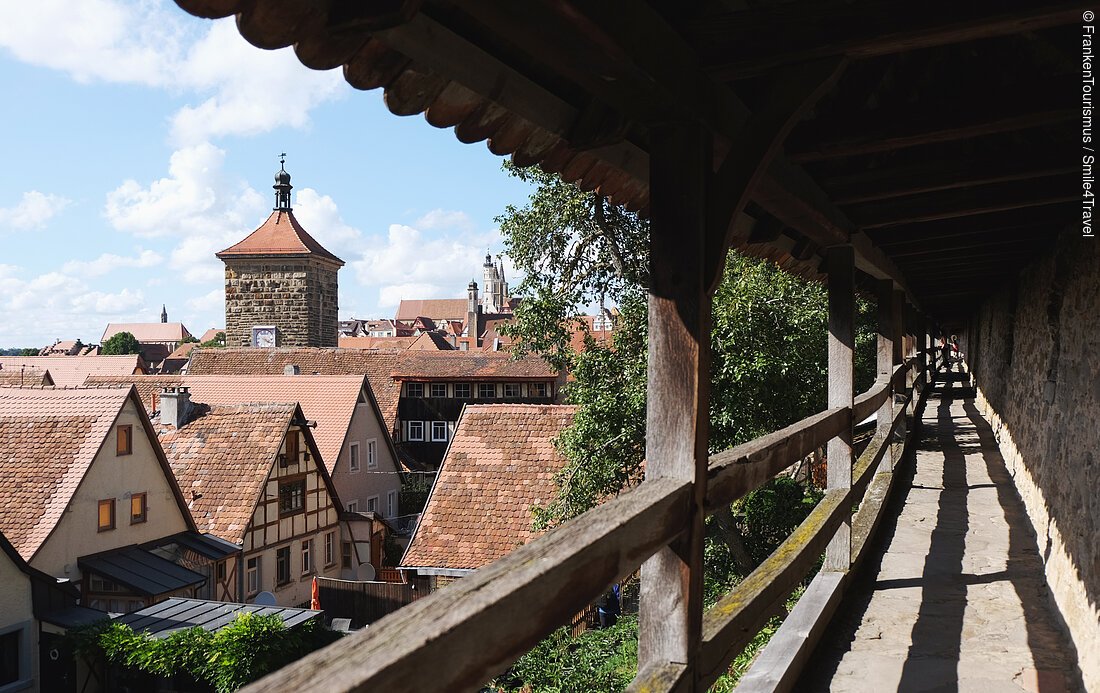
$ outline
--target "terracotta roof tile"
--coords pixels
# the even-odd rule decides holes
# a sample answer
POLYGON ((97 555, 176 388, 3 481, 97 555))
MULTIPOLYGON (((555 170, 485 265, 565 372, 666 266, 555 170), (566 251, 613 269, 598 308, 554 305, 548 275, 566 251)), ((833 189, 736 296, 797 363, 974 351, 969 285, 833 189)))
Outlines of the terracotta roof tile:
POLYGON ((241 348, 210 349, 199 348, 193 351, 188 371, 189 375, 282 375, 286 365, 298 365, 302 375, 365 375, 388 428, 392 434, 396 420, 400 386, 391 376, 400 352, 321 348, 289 348, 267 349, 241 348))
POLYGON ((104 342, 120 332, 129 332, 140 342, 178 342, 191 334, 182 323, 174 322, 166 323, 153 322, 149 323, 108 323, 100 342, 104 342))
POLYGON ((154 423, 162 445, 199 531, 208 532, 234 543, 241 543, 263 485, 267 478, 297 406, 289 403, 202 407, 198 416, 179 429, 154 423))
POLYGON ((3 490, 3 509, 0 513, 0 530, 26 560, 30 560, 55 527, 95 457, 130 393, 128 388, 100 389, 0 389, 0 486, 3 490))
POLYGON ((402 562, 402 566, 459 569, 476 569, 501 557, 533 538, 531 506, 548 502, 556 491, 554 475, 563 468, 565 461, 552 442, 573 420, 576 407, 561 405, 476 405, 465 407, 430 497, 402 562))
POLYGON ((276 209, 261 226, 235 245, 216 253, 217 257, 222 259, 239 256, 297 255, 310 255, 319 256, 342 265, 343 261, 328 251, 309 235, 296 219, 292 211, 285 211, 276 209))
POLYGON ((144 361, 137 355, 111 356, 94 356, 50 357, 35 356, 31 357, 0 357, 0 368, 18 370, 21 365, 48 370, 56 386, 71 387, 79 387, 89 375, 130 375, 136 371, 144 373, 144 361))
POLYGON ((412 321, 421 316, 436 320, 465 320, 468 312, 468 299, 462 298, 453 299, 432 299, 400 300, 395 320, 412 321))
POLYGON ((401 354, 391 375, 399 379, 426 380, 459 379, 482 380, 523 379, 555 379, 558 373, 541 358, 530 356, 517 360, 505 353, 460 351, 410 351, 401 354))
POLYGON ((34 367, 6 369, 0 366, 0 387, 10 387, 33 386, 53 385, 54 383, 47 369, 34 367))
POLYGON ((182 376, 90 377, 85 383, 90 386, 133 383, 150 412, 158 409, 159 393, 163 387, 184 385, 190 388, 191 402, 212 405, 234 405, 258 402, 298 402, 307 418, 318 423, 312 431, 319 452, 330 473, 337 462, 361 390, 364 386, 364 376, 259 375, 255 376, 193 375, 182 376))
POLYGON ((202 336, 198 339, 200 343, 205 342, 212 340, 216 338, 219 332, 224 332, 224 328, 218 328, 210 328, 204 332, 202 336))
POLYGON ((353 337, 339 336, 338 345, 341 348, 375 349, 405 349, 412 345, 419 337, 413 336, 391 337, 353 337))

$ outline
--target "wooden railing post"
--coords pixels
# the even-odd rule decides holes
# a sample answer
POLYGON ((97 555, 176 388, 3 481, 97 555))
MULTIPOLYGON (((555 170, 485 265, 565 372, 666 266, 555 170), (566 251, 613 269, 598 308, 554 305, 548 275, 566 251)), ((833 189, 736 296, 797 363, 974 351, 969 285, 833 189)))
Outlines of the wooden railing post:
POLYGON ((890 381, 890 392, 876 414, 877 437, 886 438, 884 443, 887 447, 878 470, 888 472, 893 469, 893 458, 891 442, 888 438, 893 422, 893 399, 894 385, 892 378, 895 367, 894 306, 894 297, 893 282, 887 279, 877 281, 877 315, 878 319, 877 362, 878 381, 890 381))
MULTIPOLYGON (((854 253, 852 246, 835 246, 826 249, 825 262, 828 279, 829 334, 828 339, 828 408, 852 407, 854 399, 854 253)), ((852 478, 852 425, 851 421, 844 432, 827 442, 827 485, 829 489, 851 488, 852 478)), ((845 520, 838 529, 827 547, 824 567, 826 571, 847 572, 851 563, 851 519, 849 510, 845 520)))
MULTIPOLYGON (((893 354, 894 363, 898 365, 902 364, 907 356, 904 345, 904 320, 906 304, 904 292, 896 289, 893 293, 893 333, 894 337, 893 354)), ((900 402, 904 407, 909 375, 906 371, 895 385, 895 405, 900 402)), ((902 416, 896 435, 904 442, 907 438, 907 420, 902 416)), ((895 462, 900 460, 901 455, 900 451, 895 462)))
POLYGON ((646 446, 646 479, 669 477, 694 483, 688 525, 680 539, 661 549, 643 564, 640 597, 639 672, 673 666, 687 672, 688 689, 694 676, 688 666, 697 658, 701 637, 703 602, 703 550, 708 447, 708 408, 711 295, 704 285, 707 178, 712 166, 710 138, 695 124, 656 129, 650 141, 650 176, 651 214, 647 429, 646 446))

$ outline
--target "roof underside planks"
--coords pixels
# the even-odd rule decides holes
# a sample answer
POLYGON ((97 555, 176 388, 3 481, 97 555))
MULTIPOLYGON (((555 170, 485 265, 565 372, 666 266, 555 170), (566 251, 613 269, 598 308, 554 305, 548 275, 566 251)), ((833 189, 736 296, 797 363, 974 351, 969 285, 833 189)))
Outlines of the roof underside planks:
POLYGON ((300 61, 317 70, 343 66, 346 81, 360 89, 383 88, 389 110, 402 115, 421 113, 436 127, 452 127, 462 142, 486 141, 490 149, 523 165, 536 164, 643 214, 649 208, 647 139, 655 126, 694 120, 715 133, 716 168, 773 86, 817 60, 846 56, 852 65, 796 126, 753 189, 750 206, 732 222, 732 245, 803 276, 818 277, 822 247, 852 241, 860 270, 875 278, 890 278, 928 313, 945 319, 960 316, 1049 245, 1072 220, 1073 107, 1064 95, 1073 93, 1075 26, 1088 3, 1059 2, 1043 5, 1017 0, 957 7, 940 0, 914 9, 895 0, 873 4, 767 3, 738 11, 719 1, 687 5, 660 0, 561 1, 533 0, 522 5, 503 0, 395 2, 377 6, 290 0, 176 0, 192 14, 211 17, 237 14, 240 33, 256 46, 272 49, 293 45, 300 61), (910 248, 926 255, 891 253, 899 229, 919 243, 927 232, 947 237, 910 248), (1015 226, 1010 212, 1043 211, 1033 227, 1015 226), (988 229, 990 243, 962 243, 972 228, 988 229), (1009 241, 998 243, 997 231, 1014 229, 1009 241))

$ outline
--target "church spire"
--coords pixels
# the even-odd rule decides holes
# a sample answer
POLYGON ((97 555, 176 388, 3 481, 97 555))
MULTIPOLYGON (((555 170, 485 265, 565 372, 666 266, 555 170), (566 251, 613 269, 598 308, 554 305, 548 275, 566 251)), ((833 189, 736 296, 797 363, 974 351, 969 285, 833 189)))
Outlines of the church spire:
POLYGON ((274 209, 278 211, 291 211, 290 200, 290 192, 292 188, 290 182, 291 178, 289 173, 285 169, 285 153, 281 153, 280 158, 280 171, 276 173, 275 178, 276 183, 273 187, 276 192, 276 205, 274 209))
POLYGON ((168 318, 165 304, 162 304, 162 312, 160 318, 160 323, 168 323, 168 318))

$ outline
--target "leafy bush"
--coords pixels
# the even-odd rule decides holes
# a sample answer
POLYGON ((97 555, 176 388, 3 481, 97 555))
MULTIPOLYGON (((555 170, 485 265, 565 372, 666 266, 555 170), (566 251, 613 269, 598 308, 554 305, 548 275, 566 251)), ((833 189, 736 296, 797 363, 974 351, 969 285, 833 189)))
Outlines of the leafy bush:
POLYGON ((76 654, 89 659, 103 659, 124 669, 165 678, 186 675, 209 684, 219 693, 229 693, 341 637, 340 633, 322 629, 316 620, 288 630, 279 617, 242 613, 228 625, 213 634, 199 627, 178 631, 164 639, 155 639, 144 633, 136 633, 127 625, 106 621, 72 631, 70 637, 76 654))

